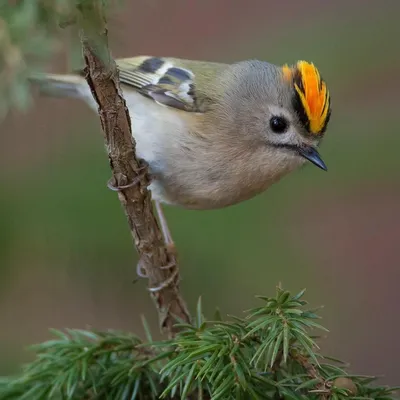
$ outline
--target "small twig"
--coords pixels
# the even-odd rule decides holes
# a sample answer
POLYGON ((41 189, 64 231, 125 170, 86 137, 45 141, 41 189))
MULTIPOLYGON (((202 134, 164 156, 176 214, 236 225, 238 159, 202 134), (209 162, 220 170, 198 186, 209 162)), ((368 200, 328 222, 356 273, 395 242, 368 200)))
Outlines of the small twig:
POLYGON ((149 282, 150 293, 154 301, 158 312, 161 329, 172 335, 176 332, 174 326, 178 319, 189 322, 190 318, 184 301, 179 292, 179 275, 175 257, 164 244, 161 232, 154 214, 150 194, 147 188, 149 181, 147 167, 140 164, 135 154, 135 142, 132 136, 130 117, 120 87, 116 65, 108 50, 107 28, 103 8, 87 6, 83 11, 81 38, 85 63, 85 77, 98 105, 98 110, 103 130, 111 168, 113 173, 112 186, 119 188, 118 197, 125 211, 136 248, 139 254, 141 265, 145 269, 149 282), (174 261, 176 265, 172 268, 160 268, 174 261), (85 26, 85 15, 90 18, 91 23, 85 26), (96 16, 98 24, 92 24, 96 16), (150 290, 157 287, 160 290, 150 290))
POLYGON ((295 353, 297 354, 292 354, 293 359, 297 361, 306 371, 308 376, 312 379, 317 379, 321 382, 316 385, 316 389, 309 391, 311 392, 320 394, 320 400, 328 400, 330 396, 330 391, 328 386, 326 382, 322 376, 321 377, 314 365, 311 363, 307 357, 299 353, 295 353))

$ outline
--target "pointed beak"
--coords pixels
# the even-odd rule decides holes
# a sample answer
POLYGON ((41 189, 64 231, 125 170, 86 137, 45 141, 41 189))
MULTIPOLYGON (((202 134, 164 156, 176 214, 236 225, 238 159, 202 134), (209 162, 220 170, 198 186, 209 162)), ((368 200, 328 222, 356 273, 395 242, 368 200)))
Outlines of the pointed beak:
POLYGON ((309 146, 305 146, 303 147, 299 147, 298 150, 299 154, 306 159, 318 167, 325 171, 327 171, 327 167, 318 152, 314 147, 309 146))

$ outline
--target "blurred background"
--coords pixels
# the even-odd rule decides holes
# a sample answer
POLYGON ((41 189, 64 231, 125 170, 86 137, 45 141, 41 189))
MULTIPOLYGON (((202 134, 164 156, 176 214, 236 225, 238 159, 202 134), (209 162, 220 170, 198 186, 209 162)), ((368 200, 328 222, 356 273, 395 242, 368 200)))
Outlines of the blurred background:
MULTIPOLYGON (((312 306, 324 305, 322 322, 331 332, 321 344, 324 352, 350 362, 352 372, 382 375, 382 382, 399 385, 400 327, 400 251, 400 156, 399 108, 400 78, 399 26, 400 1, 344 1, 191 0, 130 0, 110 20, 110 42, 115 57, 149 54, 229 62, 249 58, 264 59, 277 64, 290 63, 303 59, 315 62, 330 87, 333 106, 331 122, 321 150, 329 169, 328 174, 310 166, 290 175, 263 195, 239 205, 216 211, 189 211, 166 207, 166 214, 180 254, 183 293, 193 311, 198 296, 202 295, 206 314, 211 317, 217 305, 224 313, 239 314, 245 309, 257 305, 256 294, 274 295, 277 283, 294 292, 307 287, 307 297, 312 306)), ((37 98, 27 114, 13 112, 1 127, 0 176, 0 374, 11 373, 32 356, 25 346, 49 338, 48 328, 71 328, 122 329, 143 334, 139 316, 144 313, 157 333, 157 318, 143 280, 134 284, 136 259, 127 224, 116 195, 105 187, 110 174, 98 118, 81 101, 37 98)), ((60 49, 48 70, 63 72, 68 70, 67 49, 60 49)))

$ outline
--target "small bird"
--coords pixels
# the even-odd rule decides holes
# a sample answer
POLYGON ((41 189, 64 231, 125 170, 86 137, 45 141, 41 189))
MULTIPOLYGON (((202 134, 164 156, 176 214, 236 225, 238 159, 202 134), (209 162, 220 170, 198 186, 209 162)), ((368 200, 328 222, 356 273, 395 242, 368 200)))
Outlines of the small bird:
MULTIPOLYGON (((164 203, 202 210, 226 207, 251 198, 264 191, 284 176, 300 167, 308 160, 323 170, 328 170, 316 149, 325 133, 331 114, 330 96, 325 82, 312 62, 300 61, 291 66, 278 66, 264 61, 250 60, 228 64, 149 56, 140 56, 116 60, 122 89, 131 117, 137 156, 147 162, 151 177, 150 189, 157 206, 164 203)), ((82 73, 68 75, 47 74, 35 79, 39 85, 41 92, 49 95, 83 98, 97 113, 97 106, 82 73)))

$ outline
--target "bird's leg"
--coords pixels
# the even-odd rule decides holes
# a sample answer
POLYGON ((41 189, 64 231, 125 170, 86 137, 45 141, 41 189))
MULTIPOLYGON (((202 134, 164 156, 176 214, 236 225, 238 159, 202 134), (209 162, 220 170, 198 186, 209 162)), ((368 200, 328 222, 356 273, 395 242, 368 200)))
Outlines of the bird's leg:
MULTIPOLYGON (((167 221, 163 212, 161 204, 159 201, 154 201, 157 215, 161 229, 165 245, 168 249, 171 256, 170 262, 163 266, 159 266, 160 269, 171 269, 176 267, 176 249, 168 226, 167 221)), ((173 282, 174 282, 178 273, 178 267, 172 273, 170 277, 156 287, 149 288, 150 292, 155 292, 159 291, 168 286, 173 282)), ((137 265, 137 272, 138 276, 146 278, 147 276, 143 263, 140 260, 137 265)))
POLYGON ((176 249, 169 229, 168 224, 163 211, 162 206, 160 202, 155 200, 156 201, 154 201, 158 219, 159 221, 164 240, 166 246, 167 246, 171 253, 176 254, 176 249))
MULTIPOLYGON (((165 244, 169 251, 172 256, 170 262, 166 265, 158 267, 161 269, 170 269, 176 267, 176 252, 175 245, 172 239, 168 225, 161 206, 160 202, 155 201, 155 206, 164 241, 165 244)), ((146 172, 145 170, 145 166, 142 166, 139 174, 132 182, 125 185, 116 186, 114 178, 110 180, 107 184, 108 188, 114 191, 120 191, 127 188, 137 185, 143 177, 146 172)), ((166 281, 161 283, 158 287, 150 288, 150 291, 155 292, 161 290, 171 284, 175 279, 178 272, 177 268, 172 274, 166 281)), ((137 265, 136 270, 138 276, 144 278, 148 278, 143 260, 139 260, 137 265)))
POLYGON ((157 215, 161 229, 164 241, 169 253, 170 257, 169 263, 163 266, 158 267, 161 269, 171 269, 175 268, 167 279, 158 286, 149 288, 150 292, 157 292, 172 284, 175 280, 179 272, 176 261, 176 249, 169 229, 168 224, 163 211, 161 203, 156 200, 154 202, 157 215))
MULTIPOLYGON (((146 173, 146 167, 147 165, 144 160, 140 160, 141 165, 139 170, 139 174, 133 179, 133 181, 125 185, 116 185, 115 183, 115 179, 114 177, 110 179, 107 183, 107 187, 111 190, 117 192, 134 186, 137 185, 144 176, 146 173)), ((139 260, 136 267, 136 271, 138 276, 144 278, 148 277, 146 273, 144 264, 142 260, 139 260)))

